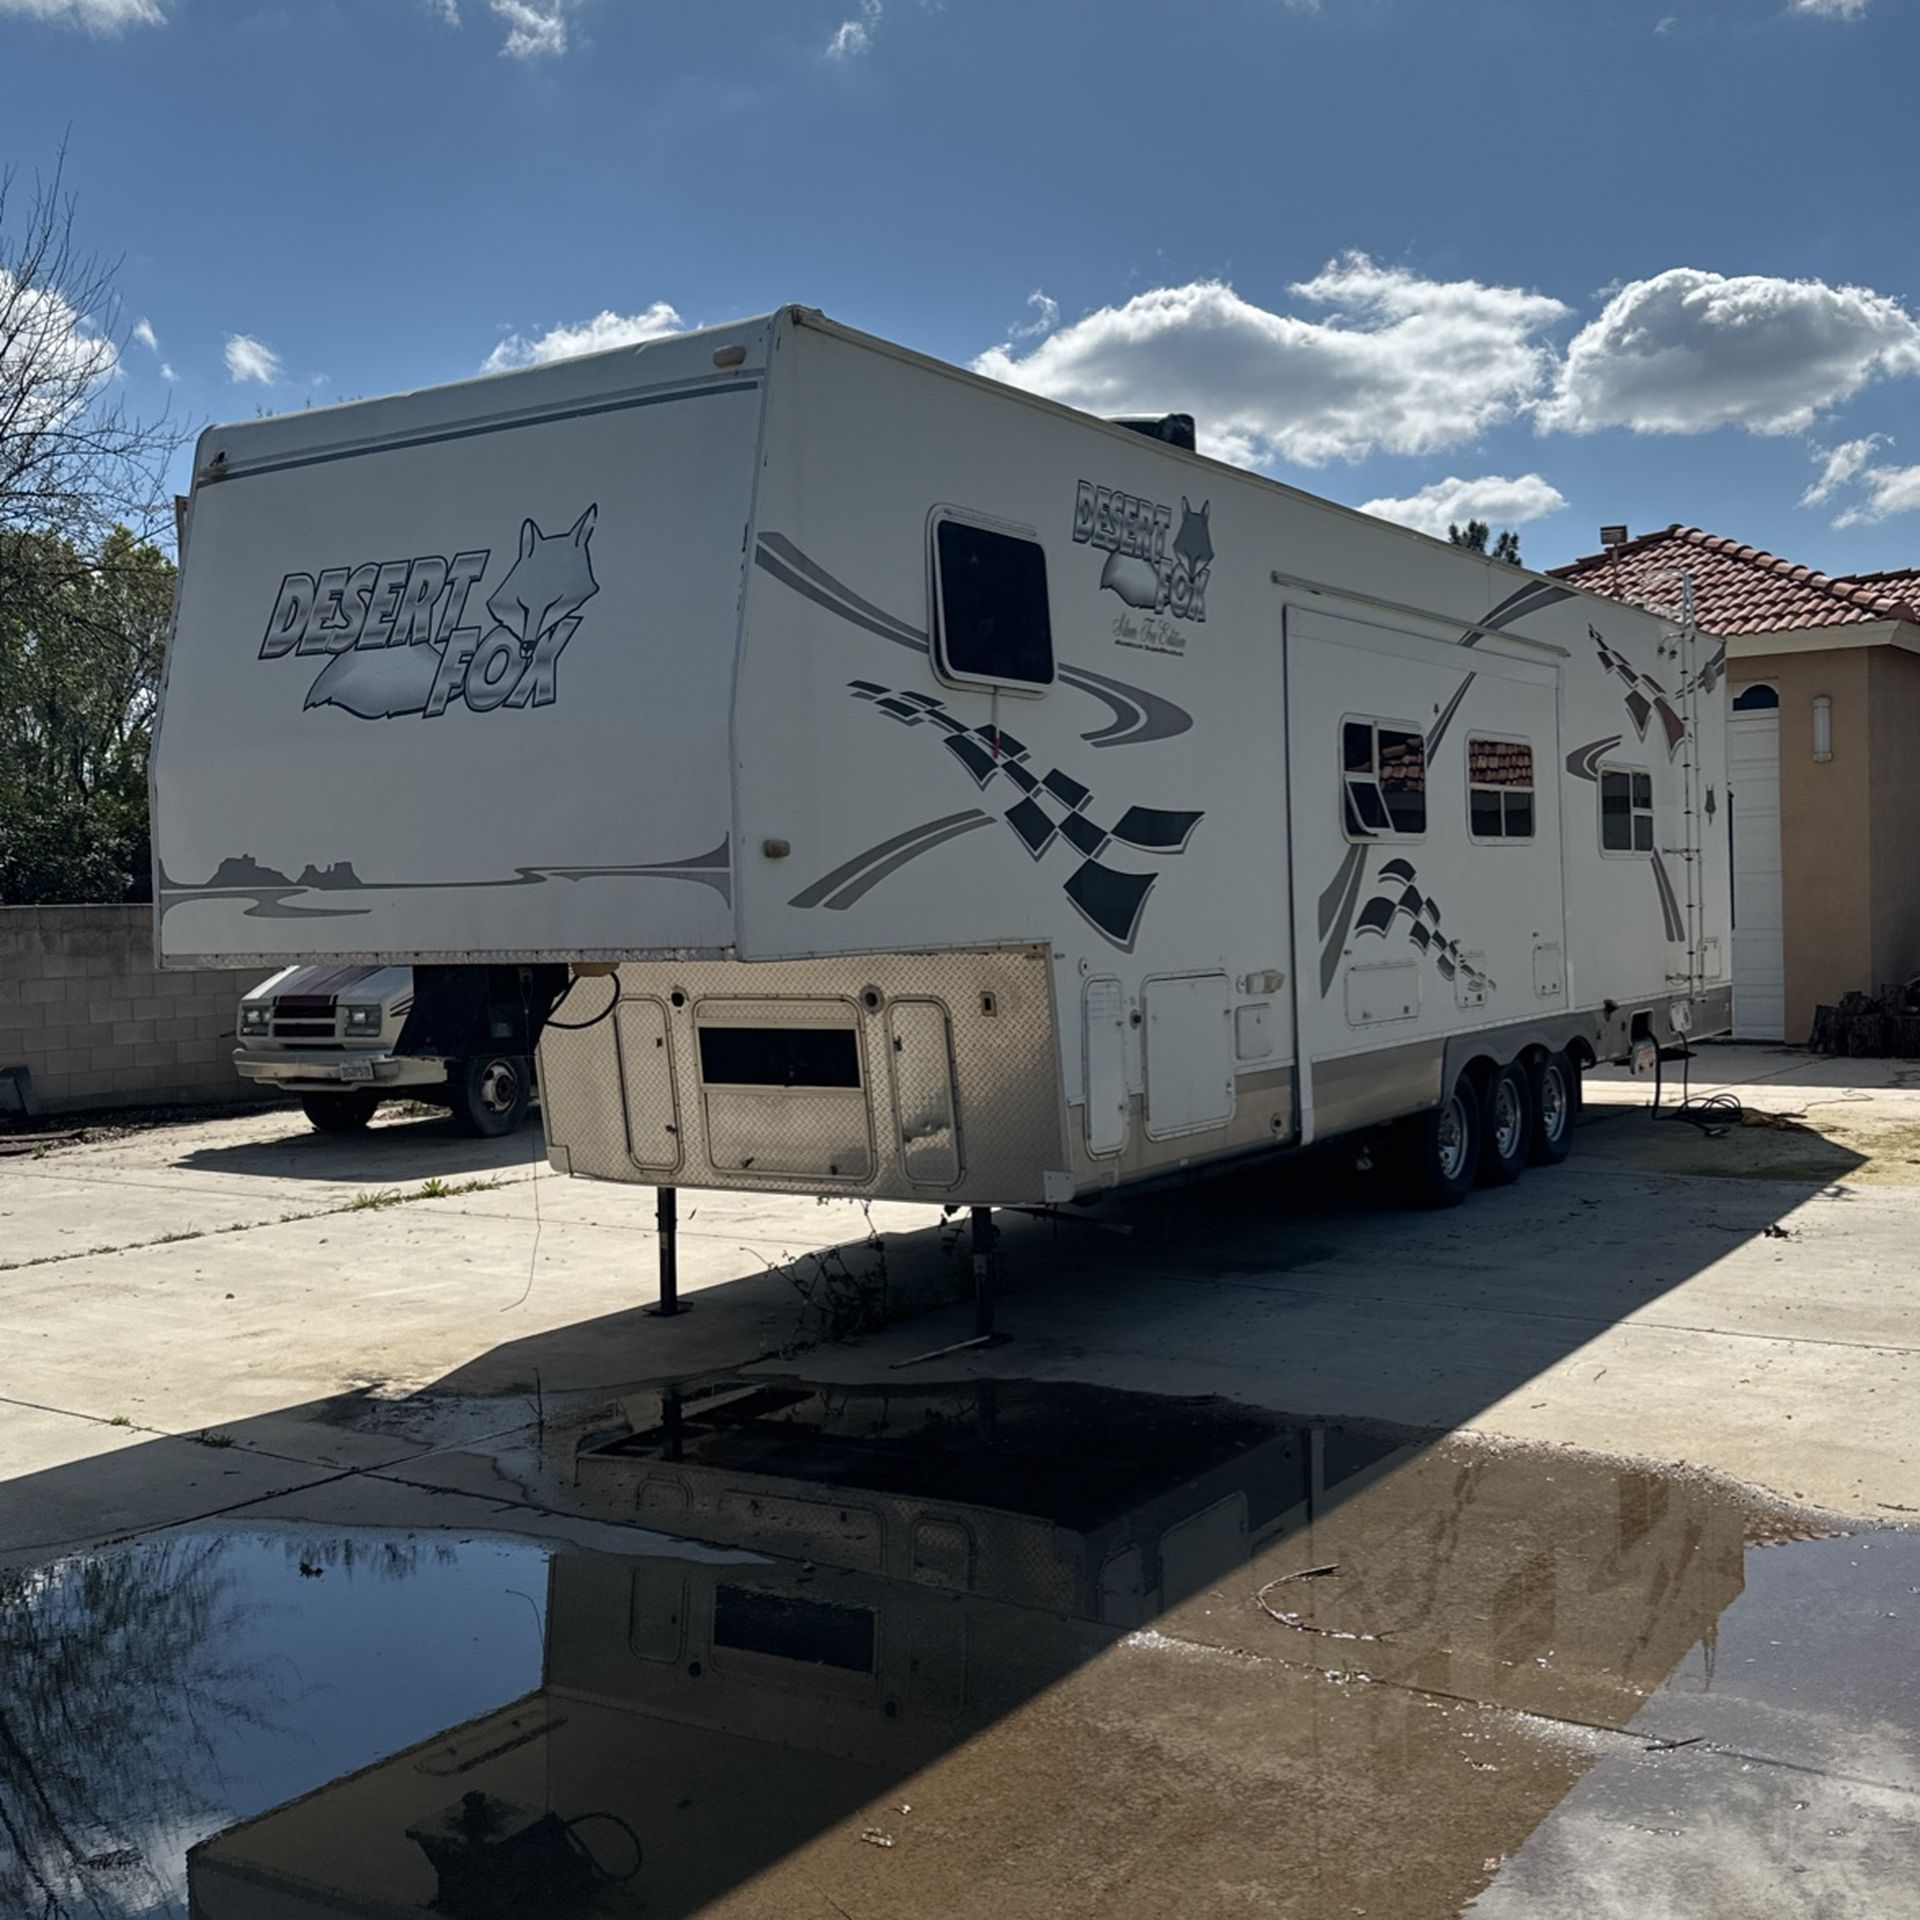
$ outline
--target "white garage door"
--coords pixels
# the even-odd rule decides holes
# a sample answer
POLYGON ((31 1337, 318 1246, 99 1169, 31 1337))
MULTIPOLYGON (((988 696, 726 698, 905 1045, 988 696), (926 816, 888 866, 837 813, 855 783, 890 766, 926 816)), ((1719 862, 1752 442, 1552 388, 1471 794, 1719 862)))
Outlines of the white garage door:
POLYGON ((1736 695, 1729 730, 1733 896, 1734 1030, 1741 1038, 1779 1040, 1785 1037, 1778 698, 1773 688, 1755 685, 1736 695))

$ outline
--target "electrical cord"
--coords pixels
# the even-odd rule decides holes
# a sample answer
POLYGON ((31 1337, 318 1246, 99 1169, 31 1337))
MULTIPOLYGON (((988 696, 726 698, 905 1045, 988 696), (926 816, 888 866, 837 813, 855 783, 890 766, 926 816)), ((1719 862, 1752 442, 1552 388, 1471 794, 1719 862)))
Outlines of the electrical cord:
POLYGON ((1661 1106, 1661 1057, 1656 1051, 1653 1117, 1660 1117, 1663 1112, 1668 1117, 1696 1127, 1708 1138, 1718 1138, 1745 1124, 1745 1108, 1731 1092, 1718 1092, 1696 1099, 1690 1095, 1690 1070, 1693 1052, 1690 1046, 1681 1050, 1682 1077, 1680 1105, 1670 1111, 1661 1106))

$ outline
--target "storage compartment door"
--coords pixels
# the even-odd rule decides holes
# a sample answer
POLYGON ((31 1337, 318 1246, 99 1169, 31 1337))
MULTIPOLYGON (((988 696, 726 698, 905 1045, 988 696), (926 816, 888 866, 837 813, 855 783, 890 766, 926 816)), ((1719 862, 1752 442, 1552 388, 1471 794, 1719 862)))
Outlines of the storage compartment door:
POLYGON ((887 1016, 895 1114, 902 1168, 915 1185, 938 1189, 954 1185, 961 1173, 960 1143, 955 1108, 950 1027, 946 1007, 933 1000, 899 1000, 890 1007, 887 1016))
POLYGON ((1088 1153, 1096 1156, 1117 1153, 1125 1147, 1129 1131, 1130 1112, 1126 1076, 1127 1005, 1124 991, 1117 977, 1103 976, 1087 980, 1083 995, 1083 1043, 1085 1122, 1088 1153))
POLYGON ((1223 973, 1159 977, 1146 982, 1143 992, 1146 1039, 1146 1133, 1156 1140, 1224 1126, 1233 1109, 1232 1023, 1229 1016, 1229 981, 1223 973))

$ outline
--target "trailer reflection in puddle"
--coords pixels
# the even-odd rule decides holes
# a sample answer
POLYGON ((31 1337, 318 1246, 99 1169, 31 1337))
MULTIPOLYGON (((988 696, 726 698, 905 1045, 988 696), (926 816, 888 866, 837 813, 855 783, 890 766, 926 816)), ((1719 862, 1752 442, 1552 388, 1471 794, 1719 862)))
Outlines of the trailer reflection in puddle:
POLYGON ((1808 1520, 1752 1508, 1719 1484, 1557 1453, 1497 1452, 1213 1403, 1012 1381, 878 1391, 753 1378, 639 1395, 579 1456, 577 1498, 650 1530, 616 1553, 467 1539, 195 1529, 16 1580, 0 1642, 0 1891, 9 1912, 144 1915, 181 1910, 183 1872, 202 1920, 331 1915, 977 1915, 1448 1914, 1901 1912, 1918 1825, 1920 1683, 1908 1658, 1920 1539, 1897 1533, 1826 1537, 1808 1520))

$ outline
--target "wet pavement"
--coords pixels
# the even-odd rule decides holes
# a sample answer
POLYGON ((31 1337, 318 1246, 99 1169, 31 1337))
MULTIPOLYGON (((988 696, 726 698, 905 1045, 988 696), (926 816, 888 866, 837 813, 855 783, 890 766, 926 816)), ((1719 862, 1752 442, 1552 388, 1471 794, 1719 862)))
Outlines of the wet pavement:
POLYGON ((1289 1420, 1241 1405, 1016 1379, 848 1387, 756 1373, 641 1390, 490 1473, 489 1531, 471 1496, 397 1484, 345 1526, 321 1489, 285 1496, 273 1522, 202 1523, 0 1575, 0 1915, 292 1920, 328 1915, 574 1916, 1305 1916, 1920 1915, 1920 1534, 1861 1530, 1763 1503, 1718 1480, 1550 1449, 1492 1448, 1358 1423, 1289 1420))

